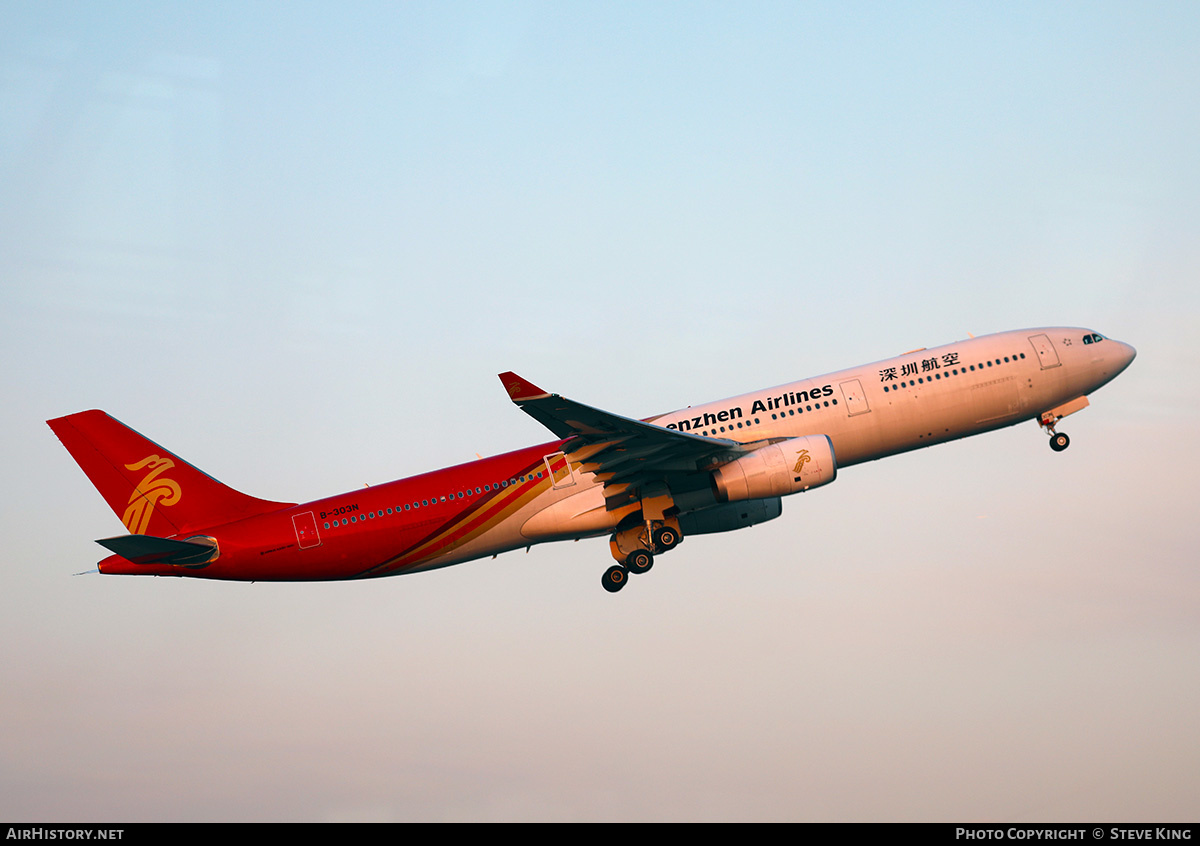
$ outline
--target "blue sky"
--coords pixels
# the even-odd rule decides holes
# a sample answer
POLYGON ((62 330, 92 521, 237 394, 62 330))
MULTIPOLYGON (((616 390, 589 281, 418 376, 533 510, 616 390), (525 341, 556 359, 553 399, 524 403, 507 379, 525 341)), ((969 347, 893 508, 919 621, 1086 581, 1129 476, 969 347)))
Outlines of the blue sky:
POLYGON ((1192 3, 624 4, 4 3, 0 42, 0 410, 6 472, 0 522, 8 553, 0 599, 0 817, 36 820, 644 819, 1195 820, 1200 751, 1195 496, 1200 245, 1200 13, 1192 3), (1073 446, 1054 456, 1034 424, 850 469, 828 488, 785 501, 783 518, 739 533, 690 539, 616 598, 596 584, 609 556, 603 542, 547 546, 429 574, 359 584, 249 585, 82 576, 120 526, 42 421, 99 406, 228 483, 257 496, 301 501, 523 446, 547 435, 508 402, 494 374, 511 368, 550 390, 638 417, 992 331, 1060 324, 1088 326, 1138 347, 1137 362, 1065 425, 1073 446))

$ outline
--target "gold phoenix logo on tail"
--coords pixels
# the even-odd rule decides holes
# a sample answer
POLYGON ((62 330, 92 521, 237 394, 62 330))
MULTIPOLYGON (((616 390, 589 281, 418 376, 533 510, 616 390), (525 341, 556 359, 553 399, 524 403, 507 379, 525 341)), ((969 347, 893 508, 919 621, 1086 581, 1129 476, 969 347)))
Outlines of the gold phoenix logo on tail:
POLYGON ((803 465, 811 461, 812 460, 807 449, 802 449, 797 453, 798 458, 793 471, 796 474, 801 474, 803 465))
POLYGON ((145 534, 156 503, 167 507, 175 504, 181 499, 181 490, 178 483, 168 478, 157 478, 164 472, 175 466, 173 461, 156 455, 151 455, 133 464, 124 465, 128 470, 135 471, 150 467, 151 471, 138 483, 130 497, 128 506, 122 518, 122 522, 131 534, 145 534))

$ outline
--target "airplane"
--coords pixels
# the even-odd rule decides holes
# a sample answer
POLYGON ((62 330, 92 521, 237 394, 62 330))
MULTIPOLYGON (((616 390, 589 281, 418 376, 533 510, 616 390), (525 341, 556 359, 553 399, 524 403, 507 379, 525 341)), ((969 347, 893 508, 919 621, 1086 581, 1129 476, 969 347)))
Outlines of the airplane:
POLYGON ((1033 420, 1048 434, 1053 451, 1066 450, 1070 440, 1055 424, 1089 405, 1088 396, 1123 372, 1136 356, 1135 348, 1087 329, 1057 327, 1003 332, 957 342, 643 419, 624 417, 549 393, 510 371, 499 376, 512 402, 552 432, 555 441, 303 504, 258 499, 232 489, 97 409, 52 419, 48 424, 124 525, 128 534, 96 541, 113 554, 98 563, 98 572, 251 581, 341 580, 390 576, 440 568, 546 542, 608 536, 614 564, 603 573, 602 586, 614 593, 689 536, 746 528, 781 516, 782 497, 832 483, 841 468, 1033 420))

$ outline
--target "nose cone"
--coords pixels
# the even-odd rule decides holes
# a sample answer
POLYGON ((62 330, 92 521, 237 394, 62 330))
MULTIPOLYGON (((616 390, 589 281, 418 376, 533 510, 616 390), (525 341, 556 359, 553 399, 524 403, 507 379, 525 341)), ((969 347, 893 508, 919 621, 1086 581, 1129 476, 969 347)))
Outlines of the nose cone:
POLYGON ((1117 372, 1120 372, 1127 368, 1137 355, 1136 349, 1130 345, 1122 342, 1116 342, 1119 351, 1117 357, 1117 372))

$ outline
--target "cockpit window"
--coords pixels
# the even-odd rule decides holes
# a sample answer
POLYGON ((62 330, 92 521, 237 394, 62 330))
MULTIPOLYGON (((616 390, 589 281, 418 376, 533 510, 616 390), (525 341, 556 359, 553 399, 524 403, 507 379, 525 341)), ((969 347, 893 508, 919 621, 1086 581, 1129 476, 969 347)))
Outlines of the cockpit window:
POLYGON ((1093 333, 1084 336, 1083 341, 1084 345, 1097 343, 1105 339, 1103 336, 1097 333, 1093 333))

